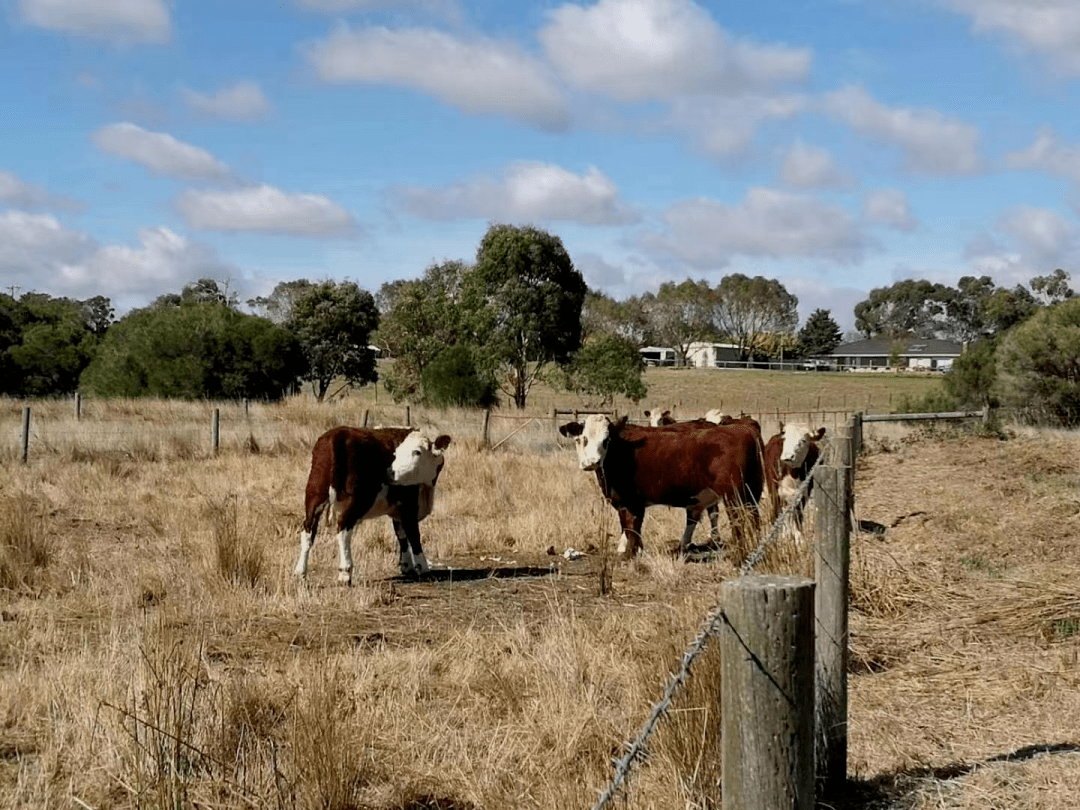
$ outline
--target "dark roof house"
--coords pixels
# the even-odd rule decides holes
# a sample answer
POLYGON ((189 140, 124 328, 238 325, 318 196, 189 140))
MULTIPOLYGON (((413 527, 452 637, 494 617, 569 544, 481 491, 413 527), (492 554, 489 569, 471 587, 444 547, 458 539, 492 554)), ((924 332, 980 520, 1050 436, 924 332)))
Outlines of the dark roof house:
POLYGON ((839 345, 829 356, 830 361, 842 368, 863 369, 884 369, 893 367, 893 357, 898 361, 898 367, 914 370, 945 370, 951 367, 952 361, 964 351, 963 344, 935 339, 903 338, 872 338, 839 345))

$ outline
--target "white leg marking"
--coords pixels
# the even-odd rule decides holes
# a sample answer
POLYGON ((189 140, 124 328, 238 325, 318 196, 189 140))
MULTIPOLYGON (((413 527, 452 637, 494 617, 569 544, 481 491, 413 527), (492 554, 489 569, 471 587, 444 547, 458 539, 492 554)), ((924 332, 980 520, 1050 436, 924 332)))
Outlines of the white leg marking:
POLYGON ((407 548, 401 550, 400 555, 400 572, 402 576, 409 576, 413 571, 413 559, 411 551, 407 548))
POLYGON ((338 532, 337 537, 339 548, 339 567, 338 582, 347 585, 352 585, 352 574, 353 564, 351 550, 351 539, 352 529, 347 529, 338 532))
POLYGON ((617 548, 617 552, 621 554, 626 552, 628 548, 629 542, 628 537, 624 530, 620 536, 620 540, 617 548))
POLYGON ((300 537, 300 541, 299 556, 294 571, 294 575, 301 578, 305 576, 307 571, 309 554, 313 544, 313 533, 301 530, 300 537))

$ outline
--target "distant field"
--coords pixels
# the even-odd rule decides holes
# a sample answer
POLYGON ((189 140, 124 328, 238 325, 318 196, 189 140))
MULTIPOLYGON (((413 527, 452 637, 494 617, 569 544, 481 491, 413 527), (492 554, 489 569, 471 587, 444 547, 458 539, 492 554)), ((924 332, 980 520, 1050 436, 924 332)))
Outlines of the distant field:
MULTIPOLYGON (((683 418, 698 417, 711 408, 720 408, 733 412, 760 413, 782 411, 830 410, 887 412, 895 408, 905 398, 918 398, 941 386, 941 374, 918 373, 790 372, 756 370, 684 369, 649 367, 644 374, 649 393, 638 405, 621 396, 614 404, 619 411, 634 416, 649 408, 674 409, 676 415, 683 418)), ((596 402, 540 384, 530 394, 526 413, 547 414, 554 407, 564 408, 585 407, 596 402)), ((380 386, 370 386, 348 394, 348 400, 364 407, 387 406, 387 398, 380 386)), ((504 406, 502 411, 513 412, 512 406, 504 406)))
MULTIPOLYGON (((226 403, 141 400, 103 401, 85 398, 80 422, 74 421, 72 400, 34 401, 0 400, 0 461, 15 458, 19 452, 22 408, 29 403, 32 409, 30 456, 58 455, 78 458, 82 454, 107 451, 138 460, 191 459, 211 454, 211 415, 216 407, 220 412, 220 448, 278 452, 308 447, 321 431, 338 424, 361 424, 366 410, 370 424, 403 424, 407 414, 411 424, 427 424, 451 431, 460 439, 481 439, 484 414, 464 409, 434 410, 392 402, 380 384, 362 388, 320 405, 306 392, 281 403, 226 403)), ((798 420, 833 429, 843 424, 848 414, 857 411, 879 413, 895 411, 906 399, 919 399, 942 384, 940 375, 876 373, 841 373, 649 368, 645 373, 649 393, 639 404, 620 397, 610 406, 637 421, 644 421, 644 410, 671 410, 677 419, 698 418, 711 408, 754 415, 768 434, 776 431, 780 421, 798 420)), ((587 409, 601 404, 540 383, 534 389, 523 412, 505 404, 493 412, 489 427, 489 443, 506 442, 508 447, 535 450, 559 446, 551 420, 552 409, 587 409)))

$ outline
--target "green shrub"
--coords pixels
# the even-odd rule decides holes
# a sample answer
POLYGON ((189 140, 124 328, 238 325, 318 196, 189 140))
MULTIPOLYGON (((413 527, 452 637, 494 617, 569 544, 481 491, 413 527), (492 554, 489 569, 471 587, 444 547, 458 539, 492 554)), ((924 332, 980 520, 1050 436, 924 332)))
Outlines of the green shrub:
POLYGON ((425 400, 430 405, 437 407, 448 407, 452 406, 486 408, 499 404, 494 379, 479 370, 468 346, 458 344, 441 351, 423 371, 422 382, 425 400))

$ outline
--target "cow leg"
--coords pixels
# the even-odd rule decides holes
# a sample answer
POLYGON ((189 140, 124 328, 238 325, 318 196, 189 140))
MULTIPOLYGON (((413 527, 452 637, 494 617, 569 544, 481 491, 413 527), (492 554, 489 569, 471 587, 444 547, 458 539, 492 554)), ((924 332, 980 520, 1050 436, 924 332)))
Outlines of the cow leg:
POLYGON ((686 523, 684 531, 680 541, 680 556, 685 557, 691 547, 693 535, 702 513, 706 508, 698 506, 686 508, 686 523))
POLYGON ((402 576, 421 575, 429 570, 429 565, 421 545, 419 532, 418 521, 414 519, 401 519, 393 518, 393 523, 395 534, 399 542, 400 556, 400 569, 402 576))
POLYGON ((294 571, 294 575, 299 578, 304 578, 307 572, 309 556, 314 542, 318 527, 320 513, 317 509, 305 522, 300 533, 299 556, 294 571))
POLYGON ((719 509, 718 505, 714 504, 708 507, 707 511, 710 522, 710 542, 716 544, 720 544, 720 537, 718 525, 719 523, 719 509))
POLYGON ((352 578, 353 564, 351 546, 351 537, 354 526, 345 527, 341 525, 337 534, 337 538, 339 549, 339 565, 338 582, 343 585, 352 586, 352 578))
POLYGON ((624 559, 628 559, 640 551, 643 547, 641 531, 644 515, 644 509, 640 514, 632 512, 625 508, 619 508, 619 514, 622 531, 618 548, 618 554, 624 559))

